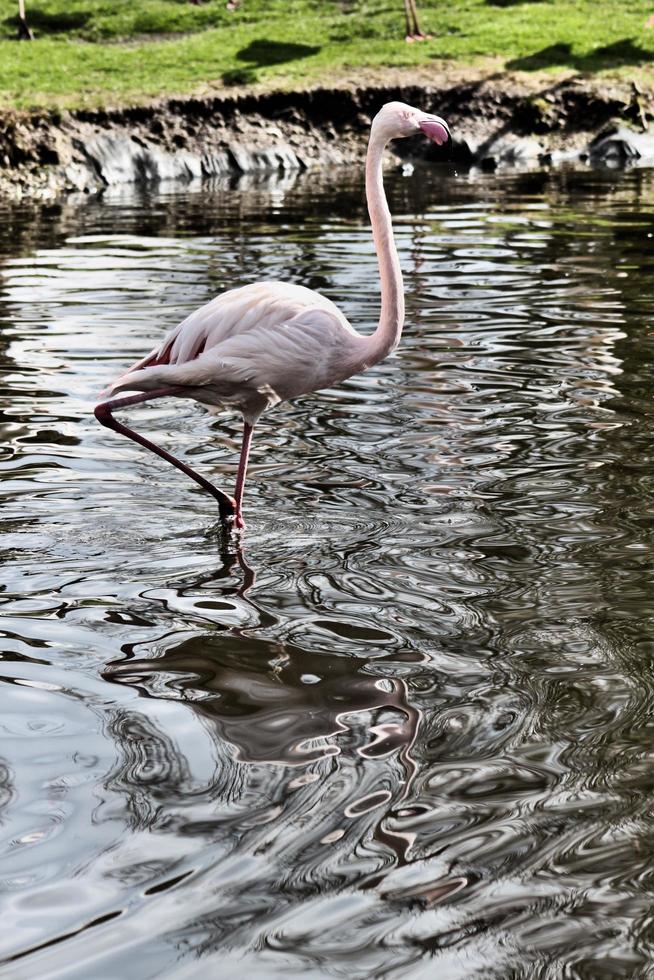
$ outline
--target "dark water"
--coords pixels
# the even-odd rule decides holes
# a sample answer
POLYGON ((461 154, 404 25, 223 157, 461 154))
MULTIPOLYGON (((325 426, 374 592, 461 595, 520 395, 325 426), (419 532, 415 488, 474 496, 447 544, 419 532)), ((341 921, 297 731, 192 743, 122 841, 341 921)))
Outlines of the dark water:
MULTIPOLYGON (((182 317, 224 287, 268 277, 289 279, 325 291, 362 330, 373 329, 377 313, 376 270, 358 174, 236 187, 0 208, 2 643, 0 699, 0 973, 12 978, 289 977, 387 978, 652 977, 654 948, 654 575, 650 548, 654 517, 652 420, 654 172, 578 173, 448 178, 434 171, 388 181, 407 292, 408 324, 398 355, 341 387, 282 407, 262 421, 255 441, 242 550, 220 542, 213 502, 174 471, 96 424, 90 413, 99 389, 182 317)), ((232 416, 214 419, 190 403, 169 401, 132 411, 139 425, 224 486, 233 481, 240 422, 232 416)))

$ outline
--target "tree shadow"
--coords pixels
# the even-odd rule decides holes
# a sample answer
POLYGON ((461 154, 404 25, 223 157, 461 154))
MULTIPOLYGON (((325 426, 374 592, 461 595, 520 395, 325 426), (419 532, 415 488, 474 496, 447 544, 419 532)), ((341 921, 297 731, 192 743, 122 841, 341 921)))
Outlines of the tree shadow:
MULTIPOLYGON (((85 27, 91 17, 91 13, 79 11, 71 12, 62 11, 55 13, 50 13, 37 9, 28 9, 28 23, 30 27, 38 35, 53 35, 78 30, 85 27)), ((3 26, 14 35, 17 22, 17 17, 13 15, 4 19, 3 26)))
POLYGON ((221 78, 225 85, 241 85, 252 84, 257 81, 256 69, 273 65, 277 65, 309 56, 317 53, 322 49, 318 46, 313 46, 288 42, 280 42, 261 39, 253 41, 236 53, 236 59, 244 63, 243 68, 233 69, 224 73, 221 78))
POLYGON ((248 63, 252 67, 263 67, 280 64, 312 55, 317 53, 322 49, 318 46, 313 46, 288 42, 280 42, 261 39, 252 42, 236 53, 237 60, 248 63))
POLYGON ((630 38, 626 38, 583 55, 574 55, 570 43, 559 43, 551 45, 531 55, 508 61, 506 67, 512 70, 530 70, 561 66, 569 67, 581 72, 593 71, 626 65, 636 65, 654 60, 654 52, 644 49, 630 38))

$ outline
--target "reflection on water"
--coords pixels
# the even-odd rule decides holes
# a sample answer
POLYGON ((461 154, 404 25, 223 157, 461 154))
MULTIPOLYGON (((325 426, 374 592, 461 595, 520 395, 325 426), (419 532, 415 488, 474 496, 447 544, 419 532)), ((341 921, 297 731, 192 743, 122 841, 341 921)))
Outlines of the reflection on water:
MULTIPOLYGON (((103 198, 3 207, 0 236, 1 614, 0 871, 3 923, 0 953, 11 978, 144 976, 645 977, 651 961, 652 751, 651 411, 654 172, 621 175, 579 172, 462 178, 427 172, 389 182, 406 282, 408 323, 400 351, 368 374, 270 413, 258 429, 248 490, 248 531, 241 551, 224 552, 212 501, 176 473, 94 423, 90 410, 102 386, 192 309, 226 287, 267 277, 289 279, 325 291, 362 330, 373 329, 377 313, 376 271, 358 174, 219 187, 177 194, 123 192, 103 198)), ((212 418, 191 403, 164 401, 133 412, 142 427, 207 475, 228 484, 234 478, 240 424, 234 416, 212 418)))
MULTIPOLYGON (((417 712, 407 703, 405 682, 365 672, 369 662, 361 655, 337 658, 309 652, 292 643, 280 643, 275 640, 262 641, 243 658, 240 646, 227 647, 220 632, 188 636, 178 645, 163 651, 161 658, 125 661, 108 670, 108 678, 138 686, 143 695, 161 698, 172 697, 194 706, 220 738, 235 746, 238 761, 275 763, 288 766, 301 766, 341 752, 333 737, 349 730, 348 717, 388 708, 398 710, 405 720, 404 724, 377 724, 368 730, 375 740, 356 751, 363 758, 378 758, 413 743, 417 728, 417 712)), ((255 575, 238 554, 245 575, 253 584, 255 575)), ((363 630, 370 639, 385 639, 383 631, 363 630)), ((206 602, 206 608, 220 608, 225 604, 206 602)), ((337 629, 336 624, 326 621, 325 629, 337 629)))

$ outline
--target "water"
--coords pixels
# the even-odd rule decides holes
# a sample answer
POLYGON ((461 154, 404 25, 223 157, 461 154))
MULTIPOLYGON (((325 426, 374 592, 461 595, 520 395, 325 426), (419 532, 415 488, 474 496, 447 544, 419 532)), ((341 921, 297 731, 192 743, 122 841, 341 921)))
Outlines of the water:
MULTIPOLYGON (((1 975, 13 978, 285 977, 484 978, 652 977, 654 620, 652 419, 654 172, 621 174, 584 172, 470 177, 428 172, 388 180, 406 283, 408 324, 399 353, 367 374, 268 414, 256 433, 242 547, 220 540, 213 501, 174 471, 96 423, 90 412, 100 389, 188 312, 223 288, 263 278, 284 278, 325 291, 364 332, 377 316, 376 269, 358 173, 217 188, 1 207, 0 217, 2 640, 0 737, 1 975)), ((233 482, 240 425, 233 415, 214 419, 191 403, 165 401, 131 411, 135 423, 228 489, 233 482)))

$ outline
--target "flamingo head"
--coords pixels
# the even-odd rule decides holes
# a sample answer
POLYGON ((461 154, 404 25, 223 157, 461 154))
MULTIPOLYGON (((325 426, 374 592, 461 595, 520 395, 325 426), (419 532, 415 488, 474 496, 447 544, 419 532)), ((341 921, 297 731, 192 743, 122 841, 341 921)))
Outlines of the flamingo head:
POLYGON ((434 115, 400 102, 391 102, 384 105, 374 118, 372 126, 373 133, 378 133, 386 141, 397 138, 405 138, 422 133, 438 145, 445 145, 451 142, 451 136, 448 125, 441 117, 434 115))

